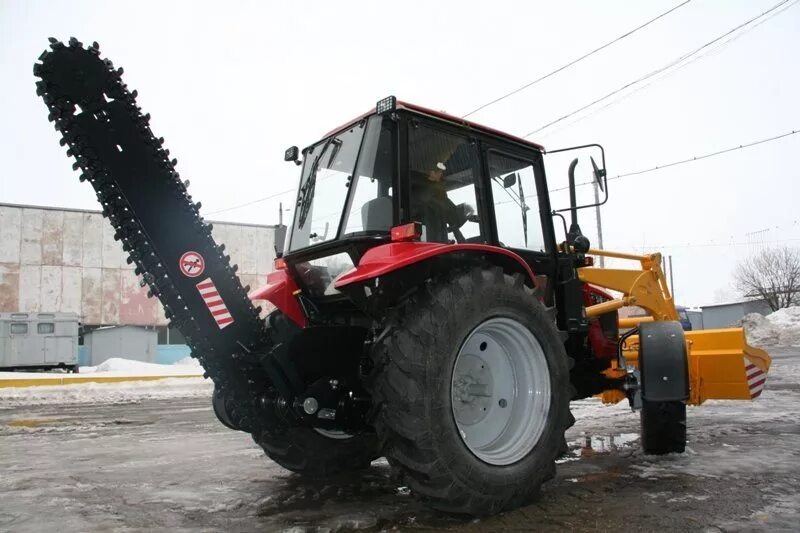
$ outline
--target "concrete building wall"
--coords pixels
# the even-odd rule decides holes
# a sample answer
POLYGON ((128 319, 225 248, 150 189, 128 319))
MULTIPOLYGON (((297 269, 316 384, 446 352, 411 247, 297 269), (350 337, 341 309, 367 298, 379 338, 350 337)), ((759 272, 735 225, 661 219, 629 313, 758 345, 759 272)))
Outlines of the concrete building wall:
MULTIPOLYGON (((99 212, 4 204, 0 204, 0 312, 76 312, 85 325, 163 325, 167 324, 159 300, 146 298, 147 289, 140 287, 133 265, 128 265, 120 242, 114 240, 112 227, 99 212)), ((212 233, 218 243, 224 243, 233 263, 239 264, 238 274, 243 284, 253 288, 265 283, 265 275, 272 270, 276 233, 279 248, 283 245, 284 228, 214 222, 212 233)))

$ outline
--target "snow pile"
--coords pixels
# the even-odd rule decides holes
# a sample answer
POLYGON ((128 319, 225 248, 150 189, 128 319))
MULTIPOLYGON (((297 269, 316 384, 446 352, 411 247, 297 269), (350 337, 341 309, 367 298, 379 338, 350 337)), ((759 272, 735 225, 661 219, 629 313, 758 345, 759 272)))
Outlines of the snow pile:
POLYGON ((751 313, 745 316, 742 322, 749 343, 754 345, 783 346, 800 346, 800 306, 794 306, 776 311, 766 316, 755 313, 751 313))
POLYGON ((190 356, 187 356, 173 363, 173 365, 177 365, 195 367, 200 368, 200 364, 198 360, 190 356))
POLYGON ((92 367, 80 367, 80 373, 103 373, 109 375, 161 375, 165 376, 186 375, 203 375, 203 370, 197 362, 187 357, 171 365, 156 364, 120 358, 112 358, 108 359, 99 365, 92 367))

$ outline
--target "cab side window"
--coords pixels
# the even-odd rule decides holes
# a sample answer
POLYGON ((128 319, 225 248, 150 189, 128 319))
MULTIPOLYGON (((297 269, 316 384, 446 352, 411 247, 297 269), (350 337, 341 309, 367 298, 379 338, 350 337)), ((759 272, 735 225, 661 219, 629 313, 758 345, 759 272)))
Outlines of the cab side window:
POLYGON ((477 214, 476 183, 480 175, 480 164, 476 146, 466 137, 451 134, 417 122, 409 128, 409 178, 411 209, 411 218, 423 225, 423 240, 431 242, 484 242, 484 237, 477 214))
POLYGON ((545 252, 545 247, 541 222, 533 163, 490 150, 487 157, 496 220, 498 239, 503 246, 545 252))

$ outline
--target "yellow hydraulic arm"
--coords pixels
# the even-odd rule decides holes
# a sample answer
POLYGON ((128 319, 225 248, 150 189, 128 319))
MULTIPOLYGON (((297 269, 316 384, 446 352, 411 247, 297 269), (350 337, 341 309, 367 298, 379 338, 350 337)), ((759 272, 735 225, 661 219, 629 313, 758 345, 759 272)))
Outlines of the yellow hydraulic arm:
MULTIPOLYGON (((692 331, 685 332, 689 363, 690 395, 688 403, 698 405, 709 399, 753 399, 760 395, 772 360, 765 351, 748 345, 742 328, 723 329, 692 331)), ((661 254, 639 255, 591 249, 586 254, 605 257, 638 261, 641 269, 610 269, 591 267, 577 268, 580 281, 620 292, 621 297, 586 307, 587 318, 618 310, 623 306, 634 305, 642 308, 649 314, 644 317, 619 318, 619 328, 630 328, 647 321, 678 321, 679 317, 661 267, 661 254)), ((622 349, 626 365, 638 366, 639 343, 638 336, 633 335, 627 339, 622 349)), ((607 400, 618 401, 624 397, 612 391, 602 396, 607 400)), ((609 372, 623 375, 626 369, 615 367, 609 372)))

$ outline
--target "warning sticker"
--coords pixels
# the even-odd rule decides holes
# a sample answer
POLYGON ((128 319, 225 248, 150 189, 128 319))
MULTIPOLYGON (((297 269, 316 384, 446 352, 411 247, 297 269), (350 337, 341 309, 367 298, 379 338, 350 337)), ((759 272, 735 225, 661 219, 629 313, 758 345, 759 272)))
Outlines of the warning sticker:
POLYGON ((209 278, 206 278, 196 285, 202 298, 219 328, 222 329, 234 322, 233 318, 218 291, 213 281, 209 278))
POLYGON ((751 395, 751 399, 754 399, 760 396, 764 388, 766 380, 766 375, 762 370, 752 363, 745 359, 745 369, 748 386, 751 395))
POLYGON ((204 272, 205 264, 203 257, 199 253, 192 251, 188 251, 181 256, 179 263, 180 271, 186 276, 192 278, 200 276, 204 272))

